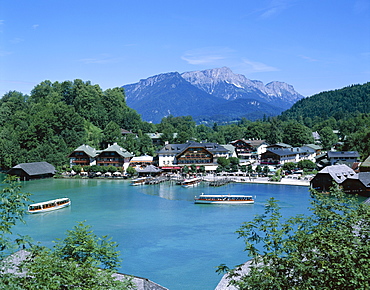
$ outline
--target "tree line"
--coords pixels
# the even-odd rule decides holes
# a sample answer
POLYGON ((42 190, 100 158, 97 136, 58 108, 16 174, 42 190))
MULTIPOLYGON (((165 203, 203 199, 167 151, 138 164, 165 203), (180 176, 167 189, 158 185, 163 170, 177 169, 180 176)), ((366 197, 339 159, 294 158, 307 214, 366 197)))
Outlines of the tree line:
MULTIPOLYGON (((46 161, 56 166, 65 166, 69 163, 67 156, 76 148, 82 144, 86 144, 97 149, 105 149, 108 144, 117 143, 135 155, 148 154, 154 156, 158 149, 146 133, 161 133, 162 142, 182 143, 192 140, 200 142, 205 141, 225 144, 238 139, 263 139, 271 144, 282 142, 295 146, 299 146, 314 142, 311 132, 316 131, 320 134, 324 149, 329 149, 341 139, 345 141, 337 148, 345 150, 358 150, 364 159, 370 154, 370 119, 368 102, 369 96, 369 84, 355 86, 336 91, 323 93, 301 101, 279 116, 266 118, 256 121, 251 121, 243 118, 233 123, 223 125, 213 124, 203 124, 197 125, 191 116, 176 117, 171 115, 163 118, 159 124, 144 122, 136 111, 127 106, 124 89, 118 87, 103 91, 99 86, 78 79, 73 81, 56 82, 44 81, 34 87, 29 96, 13 90, 5 94, 0 100, 0 166, 4 171, 19 163, 42 161, 46 161), (350 95, 361 99, 361 110, 347 112, 341 102, 335 102, 340 108, 339 113, 331 114, 327 110, 331 99, 339 98, 343 100, 350 95), (133 133, 122 135, 121 128, 133 133), (332 130, 338 130, 339 134, 334 134, 332 130)), ((331 103, 330 111, 336 110, 331 103)))

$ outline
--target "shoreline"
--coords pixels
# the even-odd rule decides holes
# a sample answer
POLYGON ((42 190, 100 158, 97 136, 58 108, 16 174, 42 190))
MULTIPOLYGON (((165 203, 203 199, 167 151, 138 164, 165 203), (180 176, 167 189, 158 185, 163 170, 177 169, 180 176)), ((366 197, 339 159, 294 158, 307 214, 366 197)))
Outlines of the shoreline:
POLYGON ((308 180, 301 180, 290 178, 282 178, 280 182, 271 181, 270 182, 268 177, 262 177, 254 178, 235 176, 227 176, 223 177, 223 176, 212 177, 206 176, 203 180, 209 181, 213 181, 219 179, 224 179, 226 178, 238 183, 245 183, 264 184, 283 185, 304 186, 309 187, 310 185, 310 181, 308 180))

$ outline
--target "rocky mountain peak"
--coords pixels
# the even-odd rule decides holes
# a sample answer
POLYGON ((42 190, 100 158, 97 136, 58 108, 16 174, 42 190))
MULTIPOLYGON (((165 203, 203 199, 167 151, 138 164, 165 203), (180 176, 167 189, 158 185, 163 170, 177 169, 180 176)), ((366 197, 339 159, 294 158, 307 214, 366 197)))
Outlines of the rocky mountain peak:
POLYGON ((186 72, 180 74, 177 72, 166 73, 157 75, 141 80, 137 83, 124 86, 128 105, 143 115, 143 119, 156 122, 166 115, 162 112, 171 112, 174 116, 191 115, 194 117, 199 116, 206 116, 210 114, 219 115, 221 111, 225 118, 233 118, 242 116, 253 119, 257 118, 265 114, 269 116, 276 115, 289 108, 297 101, 304 97, 297 93, 291 85, 281 82, 274 81, 264 85, 262 81, 250 80, 243 75, 233 73, 231 69, 226 67, 198 71, 186 72))

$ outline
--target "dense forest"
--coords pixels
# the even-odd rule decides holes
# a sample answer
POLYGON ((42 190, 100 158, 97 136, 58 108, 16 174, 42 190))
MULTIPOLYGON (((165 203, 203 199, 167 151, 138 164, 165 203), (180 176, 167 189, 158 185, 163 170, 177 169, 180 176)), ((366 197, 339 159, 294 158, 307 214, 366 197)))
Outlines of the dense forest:
POLYGON ((156 150, 146 133, 161 132, 163 141, 182 143, 189 140, 214 142, 225 144, 237 139, 264 139, 271 143, 283 142, 296 146, 314 142, 312 132, 319 132, 324 149, 330 149, 333 144, 341 141, 339 149, 359 151, 363 160, 370 154, 370 83, 348 87, 343 89, 322 93, 300 101, 279 116, 252 122, 244 118, 232 124, 207 126, 203 124, 197 125, 190 116, 178 117, 169 116, 162 119, 161 123, 155 124, 144 122, 136 111, 127 106, 123 88, 114 88, 103 91, 99 86, 78 79, 73 81, 55 82, 45 81, 39 84, 27 95, 14 91, 7 92, 0 100, 0 167, 5 170, 17 164, 27 162, 46 161, 58 167, 67 166, 69 162, 67 156, 76 148, 82 144, 87 144, 97 149, 105 149, 107 145, 115 142, 136 155, 144 154, 155 155, 156 150), (134 133, 122 135, 121 129, 134 133), (334 134, 332 130, 338 130, 339 134, 334 134))

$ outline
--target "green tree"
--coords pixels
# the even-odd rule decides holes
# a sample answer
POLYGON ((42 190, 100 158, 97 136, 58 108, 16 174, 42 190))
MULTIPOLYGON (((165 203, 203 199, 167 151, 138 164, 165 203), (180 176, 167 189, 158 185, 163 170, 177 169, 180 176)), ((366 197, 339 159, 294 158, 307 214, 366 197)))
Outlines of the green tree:
POLYGON ((294 170, 297 166, 297 164, 293 162, 286 162, 288 163, 284 163, 283 168, 283 170, 287 170, 290 171, 294 170))
POLYGON ((264 166, 262 170, 263 173, 266 177, 270 171, 269 167, 268 166, 264 166))
POLYGON ((238 166, 240 162, 239 158, 235 157, 229 157, 228 159, 231 165, 236 165, 238 166))
POLYGON ((105 148, 108 144, 112 145, 114 143, 120 142, 122 138, 122 134, 119 125, 112 121, 107 124, 103 131, 103 145, 105 148))
POLYGON ((284 142, 291 145, 295 147, 301 146, 305 144, 313 143, 313 138, 311 130, 307 127, 300 123, 296 121, 291 121, 287 123, 286 123, 283 128, 283 142, 284 142))
POLYGON ((25 223, 24 216, 26 212, 26 203, 30 201, 30 193, 25 193, 21 191, 20 183, 16 181, 16 177, 8 176, 4 180, 4 185, 1 190, 0 195, 0 260, 5 257, 3 255, 8 254, 13 250, 22 245, 22 241, 29 239, 23 236, 18 235, 13 241, 14 237, 12 232, 12 228, 19 222, 25 223))
MULTIPOLYGON (((359 203, 356 197, 344 194, 337 186, 330 190, 331 196, 312 191, 312 215, 306 216, 301 215, 283 220, 276 200, 271 198, 265 208, 264 214, 256 216, 253 221, 243 223, 237 232, 240 238, 244 239, 246 251, 252 259, 249 266, 250 272, 239 276, 238 271, 240 267, 230 270, 228 275, 231 279, 231 283, 239 289, 322 289, 369 289, 368 272, 370 268, 369 252, 370 230, 370 208, 367 204, 359 203)), ((229 269, 224 265, 220 265, 219 271, 229 269)))
POLYGON ((255 171, 256 171, 259 176, 261 172, 262 174, 262 166, 258 164, 256 167, 255 171))
POLYGON ((222 167, 225 167, 229 165, 230 165, 230 160, 225 157, 220 157, 217 159, 217 163, 222 167))
POLYGON ((182 169, 182 173, 184 174, 188 174, 189 172, 189 168, 186 164, 182 169))
POLYGON ((37 289, 46 290, 65 290, 69 289, 92 290, 117 289, 122 290, 137 289, 131 277, 126 277, 121 281, 115 280, 114 274, 114 270, 102 270, 90 263, 78 263, 73 260, 68 260, 60 258, 56 253, 44 247, 33 248, 27 259, 20 263, 20 267, 27 270, 27 275, 13 275, 11 274, 3 275, 0 284, 0 289, 29 290, 37 289))
POLYGON ((322 146, 324 150, 330 150, 338 141, 338 137, 337 135, 333 133, 333 131, 331 127, 326 126, 320 130, 319 131, 320 139, 322 146))
POLYGON ((118 245, 106 236, 100 237, 96 236, 90 229, 91 228, 83 223, 79 223, 73 230, 67 231, 66 239, 58 241, 53 250, 44 247, 34 246, 29 250, 25 260, 21 261, 18 266, 20 271, 27 269, 27 275, 13 275, 11 274, 3 275, 0 284, 1 289, 42 289, 46 290, 51 289, 76 289, 87 290, 94 289, 98 290, 109 289, 137 289, 131 277, 126 277, 119 281, 113 276, 114 272, 119 265, 119 252, 115 250, 118 245))
POLYGON ((313 161, 309 160, 302 160, 297 163, 298 168, 299 168, 303 170, 307 170, 311 171, 315 169, 316 169, 316 165, 313 161))
POLYGON ((249 175, 250 176, 253 172, 254 171, 253 168, 251 164, 250 163, 247 167, 247 171, 249 175))
POLYGON ((136 175, 134 174, 138 174, 137 173, 134 167, 129 166, 126 170, 126 173, 131 176, 136 175))
POLYGON ((58 241, 55 247, 56 254, 62 258, 68 260, 72 259, 74 261, 78 263, 84 263, 88 262, 102 267, 106 269, 117 269, 120 263, 119 256, 119 251, 115 250, 118 246, 116 242, 112 242, 107 236, 99 237, 90 230, 91 226, 83 224, 85 222, 80 222, 71 230, 67 231, 67 235, 65 239, 58 241))

